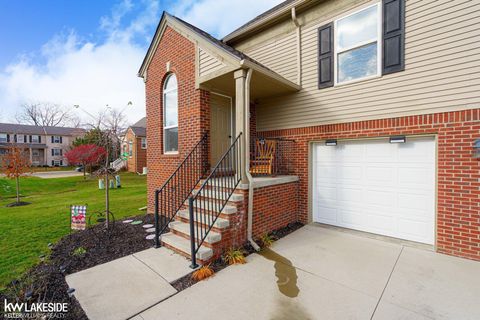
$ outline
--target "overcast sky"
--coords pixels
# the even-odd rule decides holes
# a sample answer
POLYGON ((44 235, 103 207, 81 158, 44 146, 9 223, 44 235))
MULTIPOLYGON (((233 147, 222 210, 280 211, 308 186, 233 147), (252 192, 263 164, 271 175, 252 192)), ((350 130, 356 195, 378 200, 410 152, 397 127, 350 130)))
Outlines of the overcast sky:
MULTIPOLYGON (((222 37, 257 15, 281 2, 281 0, 188 0, 172 1, 148 0, 98 1, 18 0, 12 1, 0 0, 0 122, 13 122, 21 105, 30 102, 41 102, 58 103, 70 108, 77 104, 94 115, 107 106, 122 108, 131 100, 134 106, 126 108, 130 123, 145 115, 144 83, 136 75, 163 11, 176 15, 218 37, 222 37)), ((76 111, 85 120, 88 116, 80 111, 76 111)))

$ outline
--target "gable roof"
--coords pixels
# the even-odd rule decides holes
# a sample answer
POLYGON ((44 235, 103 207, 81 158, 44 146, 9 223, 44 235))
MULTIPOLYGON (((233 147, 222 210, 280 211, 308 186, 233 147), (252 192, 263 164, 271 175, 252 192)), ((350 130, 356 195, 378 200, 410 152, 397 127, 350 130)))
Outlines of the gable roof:
POLYGON ((147 69, 149 65, 167 25, 172 27, 177 30, 180 30, 186 33, 195 40, 200 41, 221 56, 227 61, 240 68, 251 68, 259 72, 267 75, 278 80, 288 86, 298 90, 299 86, 279 75, 272 70, 225 43, 199 28, 192 25, 187 22, 164 11, 146 55, 138 72, 138 76, 145 79, 147 69))
POLYGON ((36 135, 65 135, 63 136, 77 135, 85 133, 85 129, 80 128, 64 127, 40 126, 19 124, 5 123, 0 123, 0 132, 3 133, 33 134, 36 135))
POLYGON ((144 127, 139 127, 131 126, 130 128, 133 132, 136 135, 134 136, 146 137, 146 128, 144 127))
POLYGON ((143 118, 139 120, 131 126, 134 127, 141 127, 146 128, 146 117, 143 117, 143 118))

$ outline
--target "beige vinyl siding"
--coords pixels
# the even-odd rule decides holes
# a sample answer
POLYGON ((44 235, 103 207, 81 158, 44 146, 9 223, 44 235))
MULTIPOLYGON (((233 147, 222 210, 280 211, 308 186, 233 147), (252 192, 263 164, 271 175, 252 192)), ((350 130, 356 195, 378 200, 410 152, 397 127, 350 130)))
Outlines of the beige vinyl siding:
MULTIPOLYGON (((302 28, 301 42, 302 46, 302 90, 297 93, 286 96, 260 100, 257 109, 257 130, 267 130, 300 127, 365 120, 475 108, 480 108, 480 2, 463 0, 406 0, 406 26, 405 71, 368 80, 319 90, 317 86, 317 28, 322 25, 331 21, 334 15, 307 25, 302 28)), ((279 67, 275 64, 276 59, 271 58, 271 63, 261 55, 263 47, 249 50, 259 54, 259 61, 274 70, 279 67)), ((275 52, 279 52, 287 62, 287 52, 291 60, 295 62, 296 50, 277 47, 275 52)), ((311 10, 321 10, 324 3, 311 10)), ((290 43, 287 39, 290 35, 285 38, 285 43, 290 43)), ((343 15, 340 11, 335 16, 343 15)), ((281 39, 276 43, 283 43, 281 39)))
POLYGON ((263 45, 254 47, 250 50, 245 50, 245 53, 250 57, 271 69, 292 82, 297 82, 297 41, 295 32, 293 32, 284 37, 271 41, 263 45))
POLYGON ((226 65, 223 63, 215 57, 210 54, 206 51, 199 47, 198 49, 199 51, 199 76, 201 77, 209 74, 220 69, 226 65))

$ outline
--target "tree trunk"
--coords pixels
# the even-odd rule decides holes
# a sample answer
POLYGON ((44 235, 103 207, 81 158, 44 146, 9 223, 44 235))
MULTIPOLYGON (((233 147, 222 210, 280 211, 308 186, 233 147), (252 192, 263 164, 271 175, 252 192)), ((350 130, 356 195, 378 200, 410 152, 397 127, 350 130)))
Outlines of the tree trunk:
POLYGON ((19 182, 19 178, 17 175, 16 180, 16 195, 17 203, 20 203, 20 195, 19 182))
POLYGON ((85 181, 86 178, 86 164, 84 163, 82 164, 83 168, 83 175, 85 181))

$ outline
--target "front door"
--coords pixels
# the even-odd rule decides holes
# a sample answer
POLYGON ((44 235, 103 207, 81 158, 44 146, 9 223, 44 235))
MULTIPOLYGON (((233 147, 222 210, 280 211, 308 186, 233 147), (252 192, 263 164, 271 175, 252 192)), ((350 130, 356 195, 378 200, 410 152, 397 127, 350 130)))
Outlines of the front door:
POLYGON ((211 165, 214 167, 231 144, 232 132, 232 105, 231 98, 225 96, 212 93, 210 97, 211 115, 211 165))

